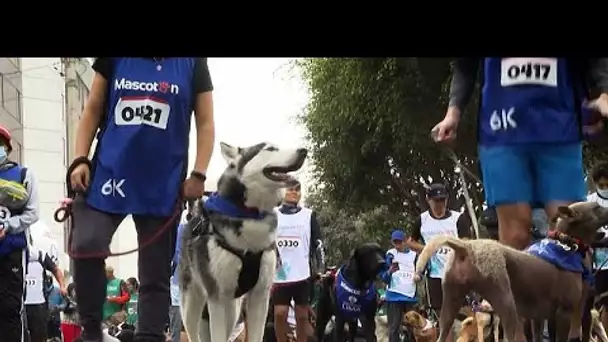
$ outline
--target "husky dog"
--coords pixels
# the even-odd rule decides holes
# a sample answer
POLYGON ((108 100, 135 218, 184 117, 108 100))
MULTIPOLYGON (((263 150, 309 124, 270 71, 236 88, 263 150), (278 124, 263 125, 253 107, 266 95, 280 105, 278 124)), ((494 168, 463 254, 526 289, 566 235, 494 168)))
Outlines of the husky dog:
POLYGON ((247 342, 262 342, 269 301, 269 297, 277 263, 275 232, 277 219, 272 210, 280 200, 280 189, 291 185, 296 180, 286 173, 300 169, 307 155, 307 149, 281 149, 265 142, 245 148, 235 147, 221 142, 221 152, 228 165, 218 183, 218 192, 204 201, 200 200, 194 203, 191 208, 192 218, 184 229, 179 264, 179 284, 181 292, 181 312, 186 332, 190 342, 226 342, 232 332, 241 309, 242 297, 247 296, 245 307, 247 332, 247 342))

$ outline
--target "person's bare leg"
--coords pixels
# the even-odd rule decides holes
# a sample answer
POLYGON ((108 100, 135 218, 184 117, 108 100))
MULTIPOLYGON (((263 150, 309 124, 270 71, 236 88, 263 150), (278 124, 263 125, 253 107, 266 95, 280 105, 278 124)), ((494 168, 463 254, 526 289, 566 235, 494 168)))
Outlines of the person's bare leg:
POLYGON ((297 342, 306 342, 308 339, 308 327, 309 323, 308 314, 308 306, 304 306, 296 305, 295 307, 296 329, 296 336, 297 342))
MULTIPOLYGON (((527 203, 519 203, 515 204, 497 205, 497 213, 499 224, 499 242, 519 250, 522 250, 529 246, 531 239, 530 231, 532 223, 531 214, 531 206, 527 203)), ((519 324, 516 335, 516 341, 526 341, 523 324, 519 324)))
POLYGON ((529 203, 518 203, 514 204, 497 205, 497 213, 499 224, 499 242, 507 245, 519 250, 522 250, 529 246, 531 240, 530 231, 532 223, 531 216, 531 209, 529 203))
POLYGON ((283 305, 275 305, 274 308, 274 324, 275 334, 277 342, 285 342, 287 341, 286 337, 289 330, 287 321, 289 309, 289 306, 283 305))

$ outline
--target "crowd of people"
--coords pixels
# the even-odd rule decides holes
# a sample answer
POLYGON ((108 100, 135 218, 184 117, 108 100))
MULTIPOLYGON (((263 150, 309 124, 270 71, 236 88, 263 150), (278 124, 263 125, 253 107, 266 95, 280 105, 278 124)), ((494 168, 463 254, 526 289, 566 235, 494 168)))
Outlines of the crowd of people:
MULTIPOLYGON (((159 341, 165 337, 165 325, 171 326, 172 342, 179 339, 180 324, 175 252, 179 254, 179 219, 182 201, 202 198, 205 188, 206 172, 214 145, 213 86, 205 58, 97 58, 94 64, 95 76, 76 134, 75 158, 69 168, 71 206, 73 281, 68 285, 53 256, 35 246, 29 227, 38 220, 38 192, 33 172, 9 159, 12 148, 10 131, 0 128, 0 230, 0 335, 5 342, 18 342, 25 338, 37 342, 49 336, 58 337, 57 317, 65 321, 60 326, 64 340, 79 335, 84 342, 102 342, 104 328, 127 324, 136 327, 135 341, 159 341), (139 240, 152 242, 139 252, 138 277, 123 281, 114 277, 113 270, 105 264, 113 234, 126 215, 133 215, 139 240), (187 173, 190 125, 192 112, 196 128, 196 155, 192 171, 187 173), (44 281, 49 271, 58 284, 46 295, 44 281), (93 159, 89 159, 93 138, 98 137, 93 159), (171 225, 160 237, 154 235, 162 225, 171 225), (48 324, 42 317, 52 317, 53 324, 48 324)), ((444 118, 433 130, 433 137, 439 144, 454 140, 460 119, 475 87, 480 68, 483 74, 479 115, 479 158, 487 204, 496 210, 499 241, 520 250, 531 244, 532 209, 543 209, 548 217, 554 217, 559 206, 586 199, 581 141, 585 135, 596 134, 603 128, 603 120, 589 121, 591 111, 608 117, 608 59, 528 58, 457 58, 451 85, 449 107, 444 118)), ((323 267, 323 243, 314 211, 299 205, 300 185, 288 189, 283 202, 277 210, 277 248, 280 259, 272 294, 272 314, 276 341, 286 341, 291 328, 288 322, 292 308, 297 342, 306 341, 309 328, 311 280, 323 267)), ((422 214, 409 235, 398 229, 390 236, 394 248, 387 252, 388 270, 381 276, 387 284, 386 298, 391 342, 397 340, 397 318, 416 301, 413 277, 415 256, 432 237, 443 234, 466 237, 471 218, 447 208, 447 189, 441 184, 433 184, 426 193, 430 209, 422 214)), ((441 312, 441 280, 450 251, 442 249, 432 258, 427 280, 431 307, 441 312)), ((598 190, 587 199, 606 206, 607 168, 599 165, 592 175, 598 190)), ((606 270, 605 250, 598 248, 595 255, 598 272, 598 291, 604 291, 601 271, 606 270)), ((574 321, 568 338, 581 340, 581 326, 574 321)), ((525 340, 521 328, 517 340, 525 340)))

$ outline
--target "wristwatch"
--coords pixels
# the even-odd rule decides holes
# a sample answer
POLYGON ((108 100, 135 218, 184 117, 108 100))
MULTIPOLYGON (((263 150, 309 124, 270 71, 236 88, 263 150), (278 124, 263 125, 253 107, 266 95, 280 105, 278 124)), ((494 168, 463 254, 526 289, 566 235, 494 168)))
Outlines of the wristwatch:
POLYGON ((190 176, 199 180, 202 182, 205 182, 206 180, 206 176, 204 173, 194 170, 192 172, 191 170, 190 176))

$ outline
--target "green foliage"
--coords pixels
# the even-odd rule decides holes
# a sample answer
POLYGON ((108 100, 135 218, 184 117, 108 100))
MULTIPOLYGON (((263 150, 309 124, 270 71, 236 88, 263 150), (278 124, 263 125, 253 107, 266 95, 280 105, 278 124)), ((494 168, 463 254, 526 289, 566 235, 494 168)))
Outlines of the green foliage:
MULTIPOLYGON (((434 181, 444 182, 451 190, 450 208, 459 210, 464 206, 458 176, 454 171, 454 164, 430 138, 430 129, 444 117, 450 78, 450 58, 306 58, 296 61, 295 67, 309 89, 310 101, 299 119, 306 129, 313 169, 314 186, 309 190, 309 202, 319 213, 326 236, 330 258, 336 262, 346 257, 355 244, 365 241, 376 241, 386 245, 390 231, 395 227, 408 227, 415 217, 427 209, 423 193, 423 183, 430 183, 429 175, 434 181)), ((478 173, 476 145, 477 141, 475 109, 478 103, 472 102, 460 125, 456 145, 452 147, 464 165, 474 173, 478 173)), ((598 158, 605 160, 608 154, 600 143, 585 147, 586 166, 595 164, 598 158)), ((478 213, 483 199, 481 185, 469 180, 469 190, 478 213)))

